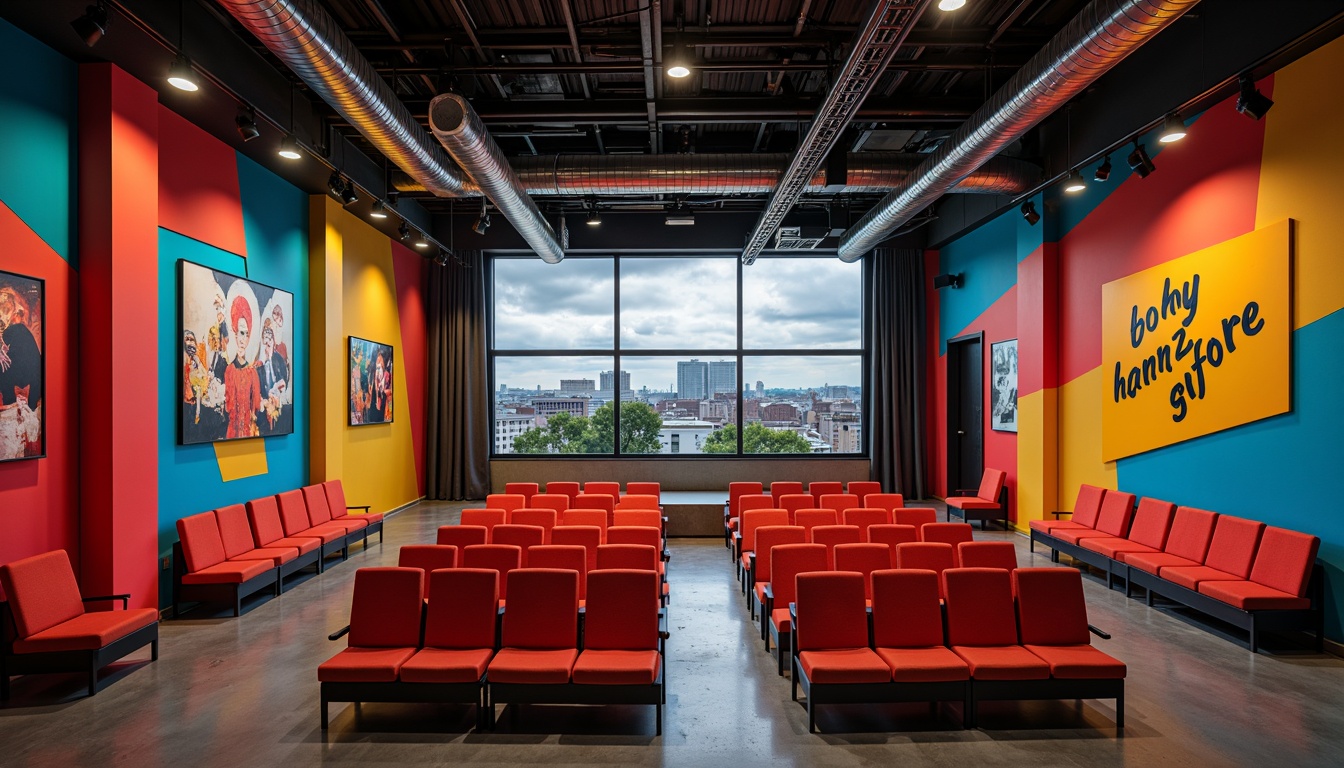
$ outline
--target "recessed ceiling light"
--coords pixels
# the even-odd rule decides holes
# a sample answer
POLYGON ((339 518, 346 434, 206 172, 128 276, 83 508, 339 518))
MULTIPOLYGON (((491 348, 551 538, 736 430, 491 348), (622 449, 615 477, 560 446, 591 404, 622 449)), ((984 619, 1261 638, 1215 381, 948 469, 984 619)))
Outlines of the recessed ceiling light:
POLYGON ((939 10, 946 12, 957 10, 965 6, 967 0, 939 0, 938 6, 939 10))

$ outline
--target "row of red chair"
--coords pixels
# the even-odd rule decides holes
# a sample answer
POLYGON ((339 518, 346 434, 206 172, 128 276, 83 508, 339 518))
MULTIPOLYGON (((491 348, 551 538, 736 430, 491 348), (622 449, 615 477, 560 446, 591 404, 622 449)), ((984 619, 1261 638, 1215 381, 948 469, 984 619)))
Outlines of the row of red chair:
POLYGON ((266 588, 278 595, 283 592, 284 577, 310 566, 321 573, 326 557, 339 551, 345 560, 351 544, 361 541, 366 547, 369 534, 376 531, 382 541, 382 514, 368 512, 368 506, 347 506, 340 479, 321 483, 178 519, 179 541, 174 544, 173 615, 181 615, 183 601, 232 603, 235 617, 240 614, 242 599, 266 588), (349 515, 351 509, 365 509, 365 514, 349 515))
POLYGON ((796 577, 796 602, 791 606, 793 699, 800 684, 807 698, 809 730, 814 732, 816 709, 819 704, 924 701, 962 701, 964 727, 975 727, 979 701, 1102 698, 1114 698, 1117 735, 1124 731, 1124 663, 1091 646, 1089 633, 1110 637, 1088 624, 1080 573, 1074 569, 1040 568, 1009 570, 993 568, 954 568, 939 575, 927 570, 885 570, 872 573, 871 614, 865 608, 865 583, 857 573, 803 573, 796 577))
POLYGON ((436 569, 427 574, 418 568, 362 568, 356 572, 350 624, 328 637, 333 641, 349 633, 348 647, 319 666, 322 729, 328 729, 328 702, 442 702, 476 704, 479 726, 493 727, 495 703, 649 704, 655 706, 657 734, 661 734, 662 706, 665 701, 663 642, 667 635, 656 606, 656 576, 647 570, 603 569, 588 573, 588 594, 581 628, 579 620, 579 575, 573 569, 527 568, 510 571, 502 581, 495 570, 472 568, 436 569), (500 584, 514 595, 499 618, 500 584))
POLYGON ((1032 548, 1038 541, 1051 547, 1053 560, 1062 552, 1106 572, 1109 587, 1116 576, 1125 580, 1127 597, 1135 585, 1146 588, 1149 606, 1156 593, 1248 631, 1251 652, 1257 652, 1260 629, 1298 629, 1314 632, 1318 653, 1323 647, 1324 597, 1323 570, 1316 562, 1320 538, 1254 521, 1144 497, 1136 506, 1136 495, 1082 484, 1070 520, 1036 520, 1029 525, 1032 548))
POLYGON ((630 509, 609 513, 599 509, 568 509, 558 512, 551 509, 524 508, 509 510, 494 508, 468 508, 462 510, 460 519, 461 525, 485 527, 489 535, 496 526, 506 524, 540 526, 549 532, 558 526, 594 526, 600 528, 604 541, 608 527, 625 526, 653 527, 662 530, 663 517, 657 509, 630 509))
POLYGON ((582 510, 601 510, 607 515, 609 525, 614 523, 613 518, 616 511, 655 511, 661 516, 660 497, 650 494, 617 497, 609 494, 580 494, 574 497, 563 494, 549 494, 539 493, 528 497, 522 494, 488 494, 484 507, 510 512, 522 509, 548 509, 561 514, 571 509, 582 510))
MULTIPOLYGON (((916 529, 915 540, 919 540, 918 532, 923 526, 936 523, 936 511, 931 508, 899 508, 890 510, 878 508, 851 508, 838 512, 828 509, 801 509, 791 514, 781 509, 748 509, 742 512, 739 522, 740 531, 733 533, 734 549, 737 561, 737 573, 745 592, 749 584, 744 577, 749 566, 749 553, 755 549, 755 532, 765 526, 786 525, 802 527, 806 533, 805 541, 833 545, 839 543, 871 542, 871 529, 878 528, 878 541, 892 541, 898 543, 909 539, 909 529, 916 529)), ((968 530, 961 535, 970 536, 968 530)))
MULTIPOLYGON (((591 481, 583 483, 567 481, 552 481, 545 484, 544 493, 549 494, 560 494, 567 495, 573 500, 582 494, 598 494, 609 495, 619 501, 628 495, 661 497, 661 485, 657 482, 643 482, 635 481, 627 482, 625 490, 621 490, 619 482, 609 481, 591 481)), ((541 486, 537 483, 527 482, 506 483, 504 493, 524 495, 529 504, 533 496, 542 492, 541 486)))
POLYGON ((742 512, 754 509, 784 509, 792 515, 801 510, 829 509, 839 513, 848 508, 866 507, 893 510, 904 507, 903 494, 882 493, 880 483, 873 481, 851 481, 846 489, 837 481, 812 482, 804 492, 802 483, 795 481, 776 481, 770 485, 768 493, 760 482, 730 482, 729 497, 725 502, 724 521, 725 546, 732 548, 732 536, 739 528, 739 520, 742 512))

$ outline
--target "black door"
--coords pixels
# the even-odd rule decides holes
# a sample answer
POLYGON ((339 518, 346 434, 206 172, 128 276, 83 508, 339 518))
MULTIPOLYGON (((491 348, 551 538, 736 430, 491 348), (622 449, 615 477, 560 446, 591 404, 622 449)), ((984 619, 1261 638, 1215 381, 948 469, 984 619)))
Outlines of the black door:
POLYGON ((947 489, 950 496, 958 489, 974 489, 978 487, 983 471, 983 378, 982 333, 949 340, 947 350, 947 451, 947 489))

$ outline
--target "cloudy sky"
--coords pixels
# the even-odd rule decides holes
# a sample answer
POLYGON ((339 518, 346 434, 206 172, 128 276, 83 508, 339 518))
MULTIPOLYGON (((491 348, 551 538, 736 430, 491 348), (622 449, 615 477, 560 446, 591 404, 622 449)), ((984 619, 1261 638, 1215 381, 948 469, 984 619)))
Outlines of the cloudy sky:
MULTIPOLYGON (((624 368, 631 372, 633 388, 664 389, 676 380, 677 359, 714 360, 731 357, 691 351, 733 349, 736 345, 736 258, 662 258, 621 259, 621 327, 624 368), (637 357, 638 350, 687 350, 672 358, 637 357)), ((495 345, 498 350, 609 349, 613 346, 614 262, 610 259, 569 258, 555 266, 532 259, 500 259, 495 262, 495 345)), ((861 344, 861 264, 846 264, 834 258, 762 258, 744 270, 743 301, 744 349, 858 349, 861 344)), ((743 365, 747 384, 761 379, 767 387, 818 387, 824 384, 858 384, 861 376, 860 358, 801 356, 747 358, 743 365)), ((610 357, 574 358, 497 358, 496 382, 515 387, 558 387, 560 378, 598 378, 598 372, 612 369, 610 357)))

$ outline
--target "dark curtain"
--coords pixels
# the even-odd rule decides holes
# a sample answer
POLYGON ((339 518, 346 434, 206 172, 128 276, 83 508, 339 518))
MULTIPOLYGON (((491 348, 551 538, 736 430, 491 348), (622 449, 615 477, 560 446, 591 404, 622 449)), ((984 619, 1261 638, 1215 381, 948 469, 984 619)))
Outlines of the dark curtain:
POLYGON ((871 360, 869 399, 872 411, 869 418, 872 453, 872 479, 881 482, 884 489, 914 498, 924 498, 929 488, 925 426, 926 410, 926 332, 923 255, 920 250, 878 248, 865 259, 869 289, 871 360))
POLYGON ((490 490, 489 459, 493 428, 487 365, 487 268, 480 251, 461 251, 445 267, 430 266, 428 299, 429 389, 428 393, 426 471, 426 496, 432 500, 484 499, 490 490))

